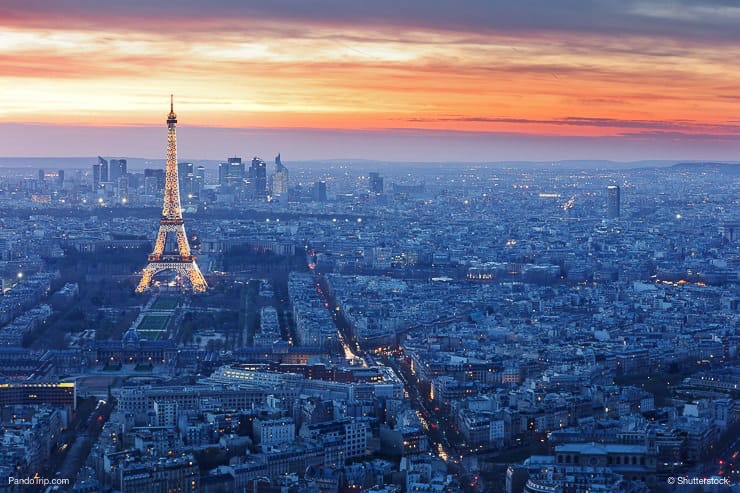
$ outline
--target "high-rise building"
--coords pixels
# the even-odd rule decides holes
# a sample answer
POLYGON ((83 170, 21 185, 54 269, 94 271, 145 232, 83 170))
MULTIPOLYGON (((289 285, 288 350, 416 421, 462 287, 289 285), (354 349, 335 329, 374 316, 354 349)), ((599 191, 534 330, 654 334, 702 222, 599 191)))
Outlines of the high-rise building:
POLYGON ((251 163, 249 174, 250 182, 252 186, 252 191, 256 199, 263 199, 267 194, 267 186, 266 163, 258 157, 254 157, 251 163))
POLYGON ((117 182, 118 178, 127 174, 127 159, 112 159, 109 163, 109 181, 115 183, 117 182))
POLYGON ((128 203, 129 197, 129 179, 127 175, 123 175, 118 177, 117 182, 117 198, 119 203, 124 204, 128 203))
POLYGON ((228 163, 226 162, 220 162, 218 168, 218 182, 219 186, 223 187, 225 184, 226 177, 228 174, 228 163))
POLYGON ((185 231, 179 192, 177 157, 176 128, 177 118, 173 108, 173 101, 171 98, 171 110, 167 119, 168 132, 164 197, 162 215, 160 226, 153 251, 148 257, 148 265, 143 269, 142 278, 135 291, 142 292, 150 288, 155 275, 161 272, 170 271, 175 272, 180 280, 188 278, 193 292, 204 292, 208 286, 191 252, 189 242, 185 231))
POLYGON ((194 183, 195 179, 194 168, 194 164, 190 162, 180 162, 178 165, 179 189, 180 189, 181 201, 186 201, 190 199, 194 196, 194 183))
POLYGON ((144 193, 147 195, 155 195, 161 190, 158 185, 156 177, 152 176, 145 176, 144 181, 144 193))
POLYGON ((93 190, 97 190, 100 187, 102 171, 102 164, 98 163, 92 166, 92 174, 93 186, 93 190))
POLYGON ((223 162, 219 164, 219 185, 222 187, 238 187, 244 183, 245 173, 245 165, 240 157, 234 157, 230 158, 229 157, 227 162, 223 162))
POLYGON ((65 174, 65 171, 61 169, 59 169, 57 175, 58 184, 61 188, 64 184, 65 174))
POLYGON ((314 201, 323 202, 327 202, 327 186, 325 181, 316 181, 312 188, 312 197, 314 201))
POLYGON ((615 185, 611 185, 607 187, 607 217, 610 219, 614 219, 620 217, 620 187, 615 185))
POLYGON ((147 182, 147 178, 154 178, 156 181, 156 191, 160 191, 164 190, 165 184, 165 170, 161 169, 145 169, 144 172, 145 183, 147 182))
POLYGON ((280 153, 275 158, 275 173, 273 177, 272 190, 273 195, 287 195, 288 191, 288 170, 282 163, 280 153))
POLYGON ((228 163, 229 167, 228 175, 234 177, 243 178, 245 175, 245 165, 240 157, 234 157, 228 159, 228 163))
POLYGON ((378 172, 370 172, 369 175, 369 186, 371 193, 378 194, 383 194, 383 177, 380 176, 378 172))
POLYGON ((100 156, 98 156, 98 165, 100 166, 99 177, 99 182, 109 182, 109 170, 108 161, 100 156))
POLYGON ((202 165, 198 165, 195 172, 194 187, 196 192, 199 198, 202 195, 205 184, 205 167, 202 165))

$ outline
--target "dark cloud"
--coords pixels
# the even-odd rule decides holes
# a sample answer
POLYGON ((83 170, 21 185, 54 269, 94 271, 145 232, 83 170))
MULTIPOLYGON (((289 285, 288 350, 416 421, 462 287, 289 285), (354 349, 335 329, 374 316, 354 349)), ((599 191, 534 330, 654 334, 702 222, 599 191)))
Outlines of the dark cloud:
POLYGON ((402 37, 405 30, 428 29, 472 34, 499 35, 525 33, 529 36, 544 37, 559 33, 568 33, 622 39, 633 36, 670 38, 678 43, 707 42, 740 43, 740 6, 734 0, 517 0, 467 0, 463 2, 434 0, 377 0, 373 2, 337 0, 276 0, 266 1, 214 0, 181 0, 177 2, 154 2, 147 0, 65 0, 4 0, 0 15, 8 25, 19 23, 62 27, 69 26, 92 26, 113 30, 159 29, 170 32, 180 29, 184 37, 189 31, 208 30, 216 24, 222 27, 230 26, 236 32, 247 37, 252 29, 286 29, 285 22, 297 24, 285 32, 289 35, 292 28, 302 36, 320 26, 342 32, 369 26, 395 32, 402 37))

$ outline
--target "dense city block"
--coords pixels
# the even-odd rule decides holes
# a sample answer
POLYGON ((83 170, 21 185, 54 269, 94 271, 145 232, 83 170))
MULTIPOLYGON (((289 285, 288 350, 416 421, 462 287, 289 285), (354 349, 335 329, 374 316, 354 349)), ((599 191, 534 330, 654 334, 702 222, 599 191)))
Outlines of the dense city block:
MULTIPOLYGON (((67 490, 78 492, 446 492, 727 491, 740 480, 740 213, 740 165, 710 163, 406 164, 364 161, 292 162, 278 154, 274 159, 230 157, 215 161, 171 162, 119 158, 4 160, 0 174, 0 477, 69 478, 67 490), (711 490, 681 489, 670 478, 718 478, 711 490)), ((2 480, 0 491, 25 491, 22 486, 2 480)))

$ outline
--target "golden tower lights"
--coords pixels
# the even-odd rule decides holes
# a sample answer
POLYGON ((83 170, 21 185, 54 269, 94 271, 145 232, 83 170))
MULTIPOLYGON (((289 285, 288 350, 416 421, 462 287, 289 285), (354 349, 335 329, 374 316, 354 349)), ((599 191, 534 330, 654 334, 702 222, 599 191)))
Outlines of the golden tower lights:
POLYGON ((178 179, 176 132, 177 118, 173 108, 173 97, 171 94, 171 110, 167 119, 168 130, 166 164, 165 186, 162 216, 153 252, 148 257, 148 265, 144 267, 142 277, 135 292, 143 292, 150 288, 154 275, 164 271, 173 271, 190 280, 193 292, 197 293, 204 292, 208 286, 191 252, 185 231, 181 208, 178 179), (165 252, 168 238, 172 238, 173 234, 176 240, 177 252, 165 252))

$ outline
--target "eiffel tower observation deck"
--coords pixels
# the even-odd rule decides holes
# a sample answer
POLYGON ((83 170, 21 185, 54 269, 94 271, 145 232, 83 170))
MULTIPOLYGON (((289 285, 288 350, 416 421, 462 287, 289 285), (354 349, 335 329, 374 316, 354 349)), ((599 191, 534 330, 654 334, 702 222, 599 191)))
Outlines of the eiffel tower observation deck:
POLYGON ((148 257, 148 263, 142 271, 142 277, 135 292, 144 292, 151 288, 155 276, 166 271, 174 272, 179 282, 183 282, 187 279, 193 292, 198 293, 204 292, 208 286, 191 252, 184 225, 180 200, 178 176, 176 132, 177 117, 174 111, 173 97, 171 94, 171 109, 167 119, 168 132, 165 183, 162 217, 153 252, 148 257))

